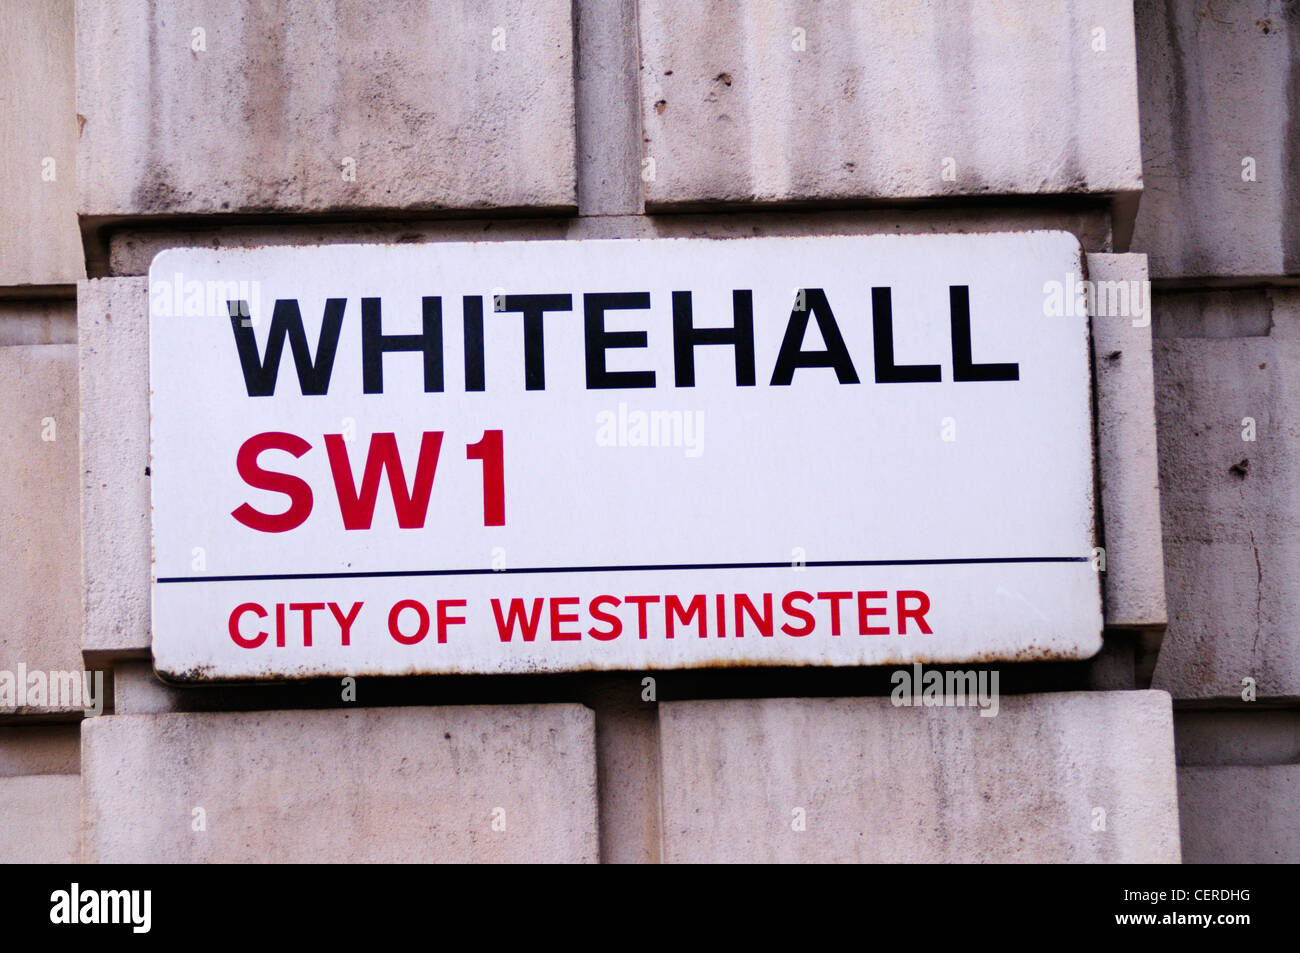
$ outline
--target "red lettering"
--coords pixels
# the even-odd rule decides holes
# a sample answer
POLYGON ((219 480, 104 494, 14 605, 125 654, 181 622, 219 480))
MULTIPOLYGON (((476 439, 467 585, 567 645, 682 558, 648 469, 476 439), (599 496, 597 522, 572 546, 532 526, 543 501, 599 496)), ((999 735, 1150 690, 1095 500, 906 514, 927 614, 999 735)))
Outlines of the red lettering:
POLYGON ((417 600, 405 599, 396 603, 389 612, 388 625, 390 633, 395 640, 404 645, 413 645, 423 640, 427 634, 430 626, 430 618, 427 608, 417 600), (403 634, 397 624, 402 611, 409 608, 414 609, 418 617, 418 627, 415 633, 409 636, 403 634))
POLYGON ((622 622, 617 616, 604 612, 601 608, 602 604, 608 604, 612 607, 616 607, 621 604, 621 600, 610 595, 601 595, 592 600, 590 607, 591 614, 600 621, 607 623, 610 627, 608 632, 598 631, 594 626, 588 630, 588 634, 592 637, 602 641, 607 641, 615 639, 622 633, 622 622))
POLYGON ((660 596, 627 596, 625 602, 638 605, 638 637, 641 639, 647 639, 647 604, 652 603, 656 603, 660 601, 660 596))
POLYGON ((900 590, 897 594, 897 610, 899 629, 899 634, 903 635, 907 634, 906 619, 913 618, 919 625, 923 634, 933 634, 923 615, 930 610, 930 599, 924 591, 900 590), (915 598, 918 602, 918 607, 911 609, 907 608, 906 603, 907 598, 915 598))
POLYGON ((782 631, 791 636, 798 637, 807 635, 813 631, 815 623, 815 617, 805 609, 795 607, 792 603, 794 599, 798 598, 810 604, 814 597, 809 593, 801 591, 793 591, 786 594, 782 601, 782 609, 787 615, 799 617, 803 620, 804 625, 797 629, 786 623, 781 626, 782 631))
POLYGON ((362 530, 371 528, 381 478, 386 472, 399 527, 408 529, 424 527, 443 436, 442 431, 423 432, 417 463, 413 489, 408 490, 395 435, 391 433, 372 433, 363 473, 361 491, 356 490, 351 464, 343 437, 339 434, 326 434, 324 438, 344 526, 348 530, 362 530))
POLYGON ((747 595, 739 594, 735 595, 737 638, 744 636, 744 619, 747 614, 763 636, 768 637, 773 637, 773 622, 772 618, 773 600, 771 593, 765 593, 763 597, 763 615, 759 616, 756 607, 747 595))
POLYGON ((253 530, 270 533, 285 532, 299 527, 310 515, 313 505, 313 495, 309 484, 296 476, 263 469, 258 462, 259 455, 266 450, 282 450, 300 459, 312 446, 301 437, 283 432, 266 432, 251 437, 243 443, 237 453, 236 466, 241 478, 251 487, 284 494, 290 498, 289 507, 281 514, 268 514, 260 512, 245 502, 230 513, 236 520, 253 530))
POLYGON ((578 641, 581 637, 581 631, 561 631, 560 627, 562 623, 577 622, 579 617, 577 613, 560 613, 561 604, 577 605, 580 600, 576 597, 568 597, 556 598, 552 597, 550 603, 551 641, 578 641))
POLYGON ((534 641, 541 615, 542 606, 544 599, 538 598, 533 601, 532 616, 526 616, 523 606, 523 600, 516 598, 511 600, 508 616, 508 621, 502 616, 500 600, 493 598, 492 603, 500 640, 504 642, 512 641, 514 627, 519 624, 523 641, 528 642, 534 641))
POLYGON ((255 638, 245 639, 239 631, 240 618, 247 612, 252 612, 262 619, 267 618, 267 613, 259 604, 248 602, 237 606, 232 612, 229 618, 228 627, 229 633, 235 643, 241 647, 251 649, 261 646, 268 637, 268 633, 264 631, 259 632, 255 638))
POLYGON ((322 610, 326 607, 324 603, 292 603, 287 607, 292 611, 301 611, 303 615, 303 647, 312 647, 312 613, 317 610, 322 610))
POLYGON ((341 646, 350 646, 350 630, 363 604, 359 602, 353 604, 351 611, 345 616, 341 613, 338 605, 334 603, 327 604, 341 628, 341 646))
POLYGON ((817 595, 819 599, 831 600, 831 636, 837 636, 841 635, 839 604, 841 600, 852 597, 852 592, 819 592, 817 595))
POLYGON ((666 638, 670 639, 674 638, 674 615, 678 618, 684 626, 690 624, 691 619, 698 615, 699 638, 707 638, 707 630, 708 626, 705 599, 704 595, 697 595, 692 598, 688 606, 689 611, 685 611, 681 601, 674 595, 668 595, 665 600, 666 638))
POLYGON ((887 592, 881 591, 869 591, 867 592, 858 592, 857 597, 859 620, 859 630, 861 635, 886 635, 890 634, 889 626, 877 627, 870 626, 870 616, 877 615, 885 615, 888 610, 884 607, 869 607, 867 603, 869 599, 887 599, 887 592))
POLYGON ((482 460, 483 469, 484 525, 489 526, 505 525, 505 500, 503 450, 503 432, 499 430, 486 430, 479 442, 467 446, 467 458, 482 460))
POLYGON ((438 600, 437 607, 438 644, 445 644, 447 640, 447 625, 452 624, 465 624, 466 620, 464 617, 450 617, 447 613, 448 607, 467 607, 467 600, 438 600))

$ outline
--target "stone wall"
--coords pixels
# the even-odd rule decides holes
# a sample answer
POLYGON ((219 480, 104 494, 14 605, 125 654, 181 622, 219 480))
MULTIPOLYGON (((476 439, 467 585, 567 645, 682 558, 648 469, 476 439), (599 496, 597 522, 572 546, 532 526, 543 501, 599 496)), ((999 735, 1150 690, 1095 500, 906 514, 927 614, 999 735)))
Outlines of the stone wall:
POLYGON ((1295 812, 1285 803, 1300 759, 1296 617, 1300 506, 1295 384, 1300 307, 1295 120, 1299 25, 1293 3, 1242 0, 1229 11, 1141 0, 906 2, 891 7, 805 0, 746 6, 703 0, 413 0, 323 8, 177 0, 0 0, 0 488, 0 607, 21 623, 0 634, 0 669, 103 672, 105 715, 42 705, 0 709, 0 860, 832 860, 1159 861, 1296 859, 1295 812), (1004 666, 1001 713, 893 708, 879 671, 659 673, 648 692, 642 674, 363 679, 349 702, 334 683, 172 688, 150 667, 147 266, 164 248, 525 239, 979 232, 1062 228, 1079 236, 1092 277, 1154 281, 1155 323, 1100 316, 1093 322, 1107 634, 1104 652, 1089 664, 1004 666))
POLYGON ((1300 8, 1277 0, 1246 0, 1228 5, 1137 3, 1136 12, 1145 186, 1133 243, 1148 253, 1154 284, 1155 376, 1169 621, 1153 684, 1175 698, 1184 858, 1187 862, 1300 861, 1300 838, 1292 798, 1300 748, 1293 734, 1300 725, 1300 633, 1294 625, 1300 602, 1300 221, 1300 96, 1300 8))

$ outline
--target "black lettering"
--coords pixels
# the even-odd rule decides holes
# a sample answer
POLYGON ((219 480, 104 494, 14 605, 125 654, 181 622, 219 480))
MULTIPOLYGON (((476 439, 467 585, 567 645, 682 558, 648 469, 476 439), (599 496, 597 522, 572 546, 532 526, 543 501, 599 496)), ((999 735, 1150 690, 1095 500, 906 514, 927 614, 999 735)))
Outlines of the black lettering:
POLYGON ((443 391, 443 347, 441 297, 424 296, 422 300, 423 334, 404 334, 384 335, 381 330, 381 300, 377 298, 363 298, 361 302, 362 318, 363 393, 383 393, 383 355, 388 352, 421 351, 424 357, 424 392, 429 393, 443 391))
POLYGON ((891 289, 887 287, 874 287, 872 291, 874 357, 875 379, 877 383, 917 383, 942 381, 940 365, 898 365, 894 364, 891 289))
POLYGON ((675 381, 677 387, 695 387, 694 347, 706 345, 729 345, 735 348, 736 382, 738 386, 754 386, 756 382, 753 313, 753 296, 751 290, 733 290, 733 325, 729 328, 694 328, 693 323, 692 295, 688 290, 672 292, 675 381))
POLYGON ((227 304, 248 396, 273 396, 277 381, 279 365, 286 336, 289 341, 302 395, 323 395, 327 393, 332 371, 346 300, 341 298, 329 298, 326 302, 316 357, 312 358, 307 341, 297 299, 280 299, 275 302, 264 358, 259 357, 255 336, 248 318, 250 305, 245 301, 228 301, 227 304))
POLYGON ((972 349, 968 286, 950 286, 950 317, 955 381, 1015 381, 1019 379, 1018 363, 998 363, 976 364, 972 362, 972 349))
POLYGON ((613 332, 604 330, 604 315, 607 310, 625 310, 646 309, 650 308, 650 295, 646 292, 627 292, 623 293, 590 293, 584 295, 584 321, 587 388, 592 389, 604 389, 654 387, 656 374, 652 371, 607 371, 605 350, 617 348, 645 348, 649 338, 646 331, 629 331, 613 332))
POLYGON ((466 392, 481 392, 485 390, 485 370, 483 308, 482 298, 478 296, 463 296, 464 355, 466 392))
POLYGON ((523 312, 524 331, 525 386, 527 390, 541 390, 545 388, 543 316, 546 311, 572 311, 572 296, 567 294, 507 295, 497 299, 500 305, 496 310, 504 312, 523 312))
POLYGON ((797 368, 833 367, 840 384, 860 382, 823 289, 804 289, 801 293, 805 307, 793 307, 771 380, 773 386, 789 385, 797 368), (810 313, 814 316, 826 346, 824 351, 802 351, 802 344, 807 330, 810 313))

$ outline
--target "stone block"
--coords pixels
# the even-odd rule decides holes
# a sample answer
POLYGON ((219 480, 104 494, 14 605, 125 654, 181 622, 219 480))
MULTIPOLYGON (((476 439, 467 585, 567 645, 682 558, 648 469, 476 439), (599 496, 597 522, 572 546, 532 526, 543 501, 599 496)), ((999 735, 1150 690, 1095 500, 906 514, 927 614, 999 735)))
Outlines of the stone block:
POLYGON ((148 331, 147 279, 141 278, 87 280, 78 286, 83 554, 85 614, 82 646, 85 651, 144 652, 150 647, 150 540, 148 331))
POLYGON ((1091 322, 1095 370, 1099 468, 1106 562, 1104 579, 1105 622, 1110 627, 1163 628, 1166 618, 1154 396, 1150 292, 1145 255, 1087 255, 1088 276, 1097 292, 1091 322))
POLYGON ((82 247, 76 214, 76 155, 78 120, 75 99, 74 0, 1 0, 0 13, 0 285, 39 285, 72 283, 85 275, 82 247))
POLYGON ((61 298, 48 298, 32 300, 12 299, 0 301, 0 347, 20 345, 75 344, 77 339, 75 301, 61 298))
POLYGON ((55 775, 0 777, 0 864, 75 863, 80 859, 81 812, 80 799, 80 779, 75 775, 55 775))
POLYGON ((79 723, 66 724, 25 724, 15 727, 0 727, 0 778, 28 775, 61 774, 79 774, 79 723))
POLYGON ((1182 709, 1175 716, 1175 732, 1177 763, 1181 766, 1259 765, 1300 764, 1300 711, 1244 706, 1237 710, 1208 710, 1182 709))
POLYGON ((1300 864, 1300 805, 1295 796, 1300 784, 1300 764, 1269 766, 1183 767, 1178 770, 1179 797, 1184 862, 1230 864, 1273 863, 1300 864))
POLYGON ((212 5, 201 0, 130 0, 110 5, 80 0, 77 9, 77 108, 85 120, 78 151, 79 212, 88 218, 223 213, 532 208, 570 211, 576 207, 572 5, 561 0, 511 0, 271 5, 249 0, 212 5))
MULTIPOLYGON (((28 670, 81 672, 80 635, 81 624, 78 435, 77 349, 71 345, 20 345, 0 348, 0 479, 0 615, 6 622, 0 629, 0 671, 16 673, 20 664, 28 670)), ((49 698, 25 706, 0 696, 0 709, 66 707, 48 704, 49 698)))
POLYGON ((1156 383, 1161 495, 1169 621, 1153 684, 1185 699, 1223 698, 1241 702, 1244 689, 1252 688, 1258 698, 1300 698, 1300 634, 1294 623, 1300 612, 1300 481, 1300 291, 1279 288, 1265 294, 1250 292, 1177 294, 1157 297, 1156 383))
POLYGON ((661 703, 660 738, 662 744, 664 859, 670 862, 995 862, 1178 862, 1179 850, 1171 701, 1163 691, 1115 691, 1001 697, 997 715, 985 718, 973 707, 894 707, 890 698, 768 699, 661 703))
POLYGON ((411 707, 242 713, 117 715, 89 720, 83 727, 82 766, 86 862, 294 863, 299 862, 587 862, 598 857, 594 715, 581 705, 411 707))
POLYGON ((1124 0, 1019 4, 980 0, 959 7, 937 0, 882 4, 841 1, 784 0, 750 5, 716 0, 639 0, 644 189, 647 207, 739 203, 834 202, 990 195, 1115 194, 1139 191, 1142 183, 1132 5, 1124 0))
POLYGON ((1135 6, 1145 188, 1136 220, 1132 248, 1149 253, 1152 274, 1158 278, 1214 276, 1262 276, 1300 273, 1300 149, 1297 145, 1296 63, 1300 60, 1300 7, 1277 0, 1239 0, 1227 6, 1140 0, 1135 6))

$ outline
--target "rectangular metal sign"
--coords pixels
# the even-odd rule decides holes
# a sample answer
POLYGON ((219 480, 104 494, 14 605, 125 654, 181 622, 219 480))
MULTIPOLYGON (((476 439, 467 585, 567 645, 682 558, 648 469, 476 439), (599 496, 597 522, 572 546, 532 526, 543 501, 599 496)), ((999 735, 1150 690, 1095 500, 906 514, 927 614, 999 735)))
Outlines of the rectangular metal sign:
POLYGON ((1093 564, 1095 516, 1088 317, 1049 292, 1082 281, 1082 249, 1068 232, 970 235, 504 242, 167 250, 149 271, 154 660, 161 676, 178 681, 417 673, 503 673, 760 665, 841 665, 1086 658, 1100 649, 1100 581, 1093 564))

